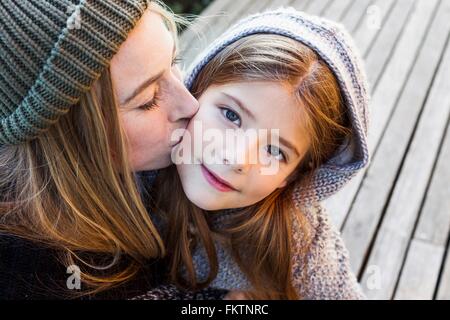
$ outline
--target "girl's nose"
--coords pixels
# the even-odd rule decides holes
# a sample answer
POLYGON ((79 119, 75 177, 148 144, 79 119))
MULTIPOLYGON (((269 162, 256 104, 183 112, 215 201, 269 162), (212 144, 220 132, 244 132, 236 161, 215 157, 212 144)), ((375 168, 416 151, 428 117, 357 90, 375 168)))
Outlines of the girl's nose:
POLYGON ((247 172, 249 167, 249 163, 246 162, 246 161, 243 163, 237 160, 233 161, 231 161, 226 158, 223 159, 223 164, 229 166, 230 166, 231 169, 237 173, 242 174, 247 172))
POLYGON ((222 160, 223 164, 230 166, 236 173, 243 174, 247 172, 251 166, 255 158, 252 152, 254 152, 258 149, 252 144, 245 144, 233 149, 231 153, 230 150, 226 150, 222 156, 222 160))

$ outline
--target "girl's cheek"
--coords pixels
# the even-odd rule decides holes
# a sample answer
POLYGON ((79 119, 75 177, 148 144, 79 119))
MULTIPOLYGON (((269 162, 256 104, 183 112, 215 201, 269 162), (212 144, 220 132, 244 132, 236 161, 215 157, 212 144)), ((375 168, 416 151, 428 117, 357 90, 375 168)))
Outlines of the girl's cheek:
POLYGON ((222 126, 220 122, 219 115, 219 113, 214 111, 216 111, 214 106, 208 105, 204 104, 206 105, 201 105, 199 110, 192 120, 192 124, 197 121, 197 127, 201 127, 204 131, 207 129, 220 129, 222 126))
POLYGON ((262 197, 266 197, 274 191, 276 190, 283 180, 283 176, 282 178, 279 174, 276 174, 272 175, 259 175, 254 182, 252 180, 252 184, 259 187, 257 191, 258 196, 262 197))
POLYGON ((249 205, 254 204, 262 200, 271 194, 275 189, 271 189, 270 187, 266 185, 262 185, 262 182, 258 181, 249 181, 248 186, 258 186, 257 188, 253 188, 248 190, 245 190, 243 194, 245 201, 249 201, 250 202, 245 205, 249 205))

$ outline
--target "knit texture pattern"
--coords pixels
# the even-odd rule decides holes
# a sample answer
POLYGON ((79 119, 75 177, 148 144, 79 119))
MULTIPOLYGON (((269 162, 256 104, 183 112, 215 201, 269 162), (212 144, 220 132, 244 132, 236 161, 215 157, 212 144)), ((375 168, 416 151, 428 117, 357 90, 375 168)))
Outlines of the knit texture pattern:
POLYGON ((32 139, 46 130, 73 106, 77 104, 82 94, 88 91, 93 83, 107 66, 112 58, 149 5, 150 0, 123 0, 119 1, 101 0, 41 0, 37 1, 23 0, 1 0, 0 5, 0 144, 19 144, 32 139))
MULTIPOLYGON (((352 126, 352 134, 337 150, 335 154, 319 168, 315 171, 313 181, 308 186, 297 181, 292 199, 295 207, 301 210, 308 220, 312 230, 312 242, 306 261, 300 258, 300 252, 302 235, 299 224, 293 218, 293 283, 300 296, 310 299, 360 299, 364 296, 349 265, 348 252, 338 230, 332 224, 320 202, 339 191, 360 170, 370 162, 367 141, 367 133, 369 122, 369 91, 362 60, 351 37, 342 25, 319 17, 309 15, 291 8, 282 8, 272 11, 268 11, 250 16, 240 21, 229 29, 200 54, 188 70, 185 82, 188 88, 191 88, 197 76, 204 66, 219 52, 232 43, 243 37, 259 34, 275 34, 285 36, 301 42, 315 51, 321 59, 325 61, 336 77, 344 100, 344 105, 352 126)), ((218 275, 211 285, 219 288, 244 290, 249 287, 249 283, 232 258, 229 251, 221 243, 216 243, 219 260, 219 270, 218 275)), ((203 249, 197 248, 194 255, 194 261, 200 279, 205 279, 209 268, 203 249)), ((223 214, 215 214, 215 228, 220 228, 227 217, 232 215, 233 210, 224 210, 223 214)))
MULTIPOLYGON (((312 230, 310 248, 305 258, 301 254, 304 242, 299 224, 296 218, 292 220, 293 227, 292 234, 293 241, 292 264, 292 282, 294 287, 303 299, 318 300, 355 300, 366 299, 349 264, 349 253, 345 246, 340 233, 331 222, 328 214, 322 206, 318 203, 301 210, 312 230)), ((217 241, 216 246, 219 265, 218 276, 211 282, 211 287, 232 290, 247 290, 252 286, 234 261, 229 250, 217 241)), ((205 280, 209 272, 209 264, 203 248, 199 247, 194 252, 194 262, 199 279, 205 280)), ((233 210, 227 210, 222 213, 214 214, 212 222, 214 228, 221 228, 233 214, 233 210)))
POLYGON ((227 290, 208 288, 194 292, 181 290, 174 285, 162 285, 149 291, 142 295, 131 298, 130 300, 222 300, 225 296, 227 294, 227 290))

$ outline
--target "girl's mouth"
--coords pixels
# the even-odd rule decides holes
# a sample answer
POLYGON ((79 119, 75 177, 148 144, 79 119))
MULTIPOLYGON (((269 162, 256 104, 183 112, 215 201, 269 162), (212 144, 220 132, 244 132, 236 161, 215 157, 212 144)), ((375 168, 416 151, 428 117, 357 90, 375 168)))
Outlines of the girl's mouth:
POLYGON ((202 163, 201 165, 201 169, 203 174, 205 178, 211 186, 212 186, 219 191, 224 192, 233 191, 237 191, 233 186, 213 173, 209 170, 202 163))

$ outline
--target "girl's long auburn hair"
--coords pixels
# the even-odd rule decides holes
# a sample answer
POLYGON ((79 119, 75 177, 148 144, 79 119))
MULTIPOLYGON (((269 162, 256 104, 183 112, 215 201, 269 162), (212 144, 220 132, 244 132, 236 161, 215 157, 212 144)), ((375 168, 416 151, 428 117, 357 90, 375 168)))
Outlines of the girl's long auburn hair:
POLYGON ((235 261, 251 283, 253 289, 247 293, 248 297, 256 299, 301 299, 301 293, 293 287, 292 260, 294 255, 307 262, 306 256, 311 238, 310 226, 302 210, 294 206, 291 196, 296 183, 309 184, 316 169, 330 157, 350 131, 339 87, 335 77, 326 64, 308 47, 292 39, 277 35, 259 34, 245 37, 228 46, 214 57, 200 72, 192 87, 192 93, 197 99, 210 85, 220 85, 233 82, 254 81, 271 81, 284 83, 297 98, 309 133, 310 145, 309 150, 297 168, 290 176, 286 187, 275 191, 257 204, 238 210, 221 230, 215 230, 207 217, 221 212, 205 212, 190 202, 185 195, 174 166, 165 170, 159 175, 155 186, 157 211, 168 226, 163 236, 167 245, 171 279, 183 287, 198 289, 206 286, 217 276, 218 264, 214 241, 219 241, 230 250, 235 261), (207 279, 200 282, 197 278, 192 258, 193 250, 198 244, 203 246, 209 261, 209 274, 207 279), (292 235, 293 219, 297 220, 302 232, 301 246, 297 244, 294 250, 292 235))
MULTIPOLYGON (((76 105, 46 132, 34 140, 20 145, 0 146, 0 233, 10 234, 43 244, 54 249, 65 266, 77 265, 81 272, 82 291, 68 290, 60 293, 72 296, 97 293, 131 280, 150 260, 165 255, 165 246, 146 209, 138 189, 135 176, 128 161, 126 135, 120 124, 119 109, 108 67, 88 92, 84 94, 76 105)), ((153 1, 148 8, 160 15, 177 41, 177 23, 182 19, 175 16, 160 2, 153 1)))

